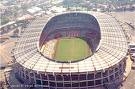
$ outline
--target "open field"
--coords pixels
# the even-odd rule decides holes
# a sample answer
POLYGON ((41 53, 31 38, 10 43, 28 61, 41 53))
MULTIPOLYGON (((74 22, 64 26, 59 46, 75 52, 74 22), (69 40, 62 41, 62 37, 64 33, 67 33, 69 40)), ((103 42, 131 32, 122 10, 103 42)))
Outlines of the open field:
POLYGON ((55 59, 59 61, 74 61, 88 57, 91 53, 88 45, 85 41, 79 38, 61 38, 63 39, 58 39, 58 43, 57 44, 55 53, 54 58, 55 59))

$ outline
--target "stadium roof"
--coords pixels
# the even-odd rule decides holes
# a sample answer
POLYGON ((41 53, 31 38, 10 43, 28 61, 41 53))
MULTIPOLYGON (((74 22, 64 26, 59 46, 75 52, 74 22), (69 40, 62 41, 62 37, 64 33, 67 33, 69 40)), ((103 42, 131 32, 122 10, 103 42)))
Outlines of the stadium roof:
POLYGON ((96 53, 95 53, 90 57, 84 60, 78 62, 72 63, 58 63, 47 59, 43 56, 37 51, 38 49, 37 43, 38 43, 40 35, 45 24, 43 23, 47 23, 49 17, 53 17, 51 16, 46 16, 39 18, 31 23, 31 24, 26 30, 18 41, 18 42, 14 51, 14 56, 15 54, 16 61, 24 67, 29 69, 45 72, 43 71, 50 72, 62 72, 66 73, 71 72, 79 72, 96 71, 105 69, 115 65, 121 61, 126 56, 127 52, 127 41, 124 33, 121 26, 119 24, 117 20, 111 16, 103 13, 95 12, 86 12, 95 16, 99 23, 101 31, 101 37, 100 46, 96 53))

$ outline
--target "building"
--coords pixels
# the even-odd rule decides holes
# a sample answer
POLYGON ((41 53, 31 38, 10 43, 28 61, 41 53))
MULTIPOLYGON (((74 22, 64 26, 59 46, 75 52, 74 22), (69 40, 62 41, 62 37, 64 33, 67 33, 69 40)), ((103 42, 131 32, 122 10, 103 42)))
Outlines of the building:
POLYGON ((94 12, 69 12, 71 13, 66 13, 62 14, 54 15, 49 16, 47 15, 40 17, 31 23, 31 24, 25 31, 19 39, 14 50, 14 55, 16 62, 15 74, 18 79, 25 82, 25 83, 35 85, 35 87, 40 87, 40 89, 44 88, 47 89, 89 89, 93 88, 107 85, 112 84, 119 84, 122 80, 125 69, 126 64, 125 62, 127 54, 127 41, 124 33, 122 28, 117 20, 113 17, 104 13, 94 12), (84 59, 76 61, 70 61, 63 62, 59 61, 55 61, 44 56, 41 51, 43 44, 47 41, 62 36, 70 36, 81 37, 88 41, 89 44, 92 48, 92 55, 84 59), (77 34, 72 34, 77 31, 77 34), (59 33, 60 35, 57 34, 59 33))

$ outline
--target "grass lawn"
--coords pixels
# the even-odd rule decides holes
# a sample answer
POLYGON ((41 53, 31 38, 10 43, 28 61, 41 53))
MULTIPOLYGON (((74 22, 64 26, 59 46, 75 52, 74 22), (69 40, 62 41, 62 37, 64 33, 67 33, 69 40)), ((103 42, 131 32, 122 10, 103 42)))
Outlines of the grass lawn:
POLYGON ((57 44, 55 53, 54 58, 55 59, 59 61, 73 61, 85 58, 91 54, 91 52, 87 43, 83 40, 79 38, 60 38, 59 40, 58 38, 58 43, 57 44))

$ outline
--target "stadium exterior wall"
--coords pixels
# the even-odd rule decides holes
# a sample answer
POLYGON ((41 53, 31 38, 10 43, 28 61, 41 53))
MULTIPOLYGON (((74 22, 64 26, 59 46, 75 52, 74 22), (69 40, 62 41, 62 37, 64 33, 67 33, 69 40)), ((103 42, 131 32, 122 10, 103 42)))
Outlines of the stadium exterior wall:
MULTIPOLYGON (((41 88, 48 89, 88 89, 95 88, 100 86, 104 86, 110 84, 119 84, 122 80, 125 69, 127 56, 127 46, 125 37, 122 30, 119 26, 115 19, 105 14, 99 13, 94 13, 100 19, 98 19, 101 28, 101 44, 98 51, 93 55, 91 57, 75 63, 59 63, 49 60, 43 57, 39 52, 36 44, 40 37, 41 31, 42 33, 41 27, 44 27, 44 23, 43 23, 39 20, 36 21, 32 23, 33 25, 27 29, 23 36, 22 37, 19 41, 20 41, 16 46, 16 48, 14 52, 14 56, 16 60, 15 69, 15 74, 17 79, 24 83, 35 86, 38 89, 43 89, 41 88), (35 28, 38 21, 40 22, 39 27, 35 28), (69 68, 70 69, 64 69, 64 67, 67 68, 67 66, 62 66, 68 64, 69 68), (103 26, 107 24, 107 27, 103 26), (72 65, 74 67, 74 71, 72 67, 72 65), (88 66, 83 66, 81 65, 86 65, 88 66), (113 27, 116 26, 117 28, 113 27), (119 33, 116 32, 119 31, 119 33)), ((44 18, 39 18, 42 19, 44 18)))
POLYGON ((103 70, 97 71, 80 72, 68 73, 61 73, 43 72, 42 70, 42 72, 34 70, 32 70, 25 68, 21 65, 20 64, 16 64, 16 68, 17 67, 15 72, 16 76, 19 80, 25 82, 23 83, 34 85, 38 88, 53 89, 89 89, 94 88, 99 86, 103 86, 109 84, 120 84, 122 82, 123 74, 125 70, 126 62, 125 64, 126 58, 126 56, 120 63, 109 68, 103 70))

